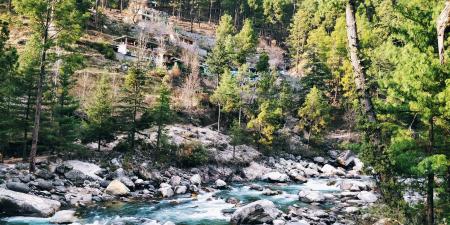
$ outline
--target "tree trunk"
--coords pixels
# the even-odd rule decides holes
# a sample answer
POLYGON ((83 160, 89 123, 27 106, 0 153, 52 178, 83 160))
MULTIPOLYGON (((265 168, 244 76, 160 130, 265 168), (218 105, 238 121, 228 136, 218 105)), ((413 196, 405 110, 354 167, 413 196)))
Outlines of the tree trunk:
POLYGON ((100 153, 101 147, 101 139, 102 138, 98 137, 98 145, 97 149, 100 153))
POLYGON ((25 123, 23 133, 23 140, 24 144, 23 149, 23 153, 22 158, 23 162, 26 162, 27 160, 28 148, 27 137, 28 139, 27 133, 28 135, 28 123, 30 111, 31 105, 31 91, 28 92, 27 100, 27 104, 26 108, 24 121, 25 123))
POLYGON ((218 104, 218 118, 217 127, 217 131, 220 132, 220 126, 221 112, 221 106, 222 105, 218 104))
POLYGON ((450 21, 450 0, 446 0, 445 6, 437 20, 437 24, 436 22, 437 27, 438 43, 438 48, 440 60, 440 63, 443 64, 445 59, 444 56, 444 49, 445 31, 450 21))
POLYGON ((34 125, 32 133, 32 143, 29 160, 30 166, 29 171, 34 173, 35 169, 36 158, 38 140, 40 125, 40 119, 42 107, 42 103, 43 85, 45 78, 46 54, 47 53, 48 31, 50 23, 51 13, 50 0, 47 1, 48 6, 47 11, 45 27, 42 36, 42 48, 40 58, 40 69, 38 83, 37 88, 37 92, 35 108, 35 112, 34 125))
POLYGON ((157 138, 157 150, 160 151, 161 139, 162 130, 162 126, 160 125, 158 125, 157 138))
POLYGON ((210 24, 211 23, 212 15, 213 1, 214 0, 210 0, 209 11, 209 18, 208 23, 210 24))
MULTIPOLYGON (((427 197, 426 201, 427 215, 427 225, 434 225, 434 174, 432 170, 431 165, 428 165, 427 186, 427 197)), ((429 132, 429 138, 428 155, 431 156, 433 155, 434 141, 434 117, 432 116, 429 120, 430 125, 429 132)))
POLYGON ((357 28, 355 14, 355 0, 348 0, 346 8, 346 19, 347 31, 348 43, 350 55, 355 81, 357 94, 361 105, 363 110, 364 116, 366 116, 369 122, 376 123, 377 120, 370 94, 366 86, 365 70, 362 65, 359 50, 359 41, 357 33, 357 28))

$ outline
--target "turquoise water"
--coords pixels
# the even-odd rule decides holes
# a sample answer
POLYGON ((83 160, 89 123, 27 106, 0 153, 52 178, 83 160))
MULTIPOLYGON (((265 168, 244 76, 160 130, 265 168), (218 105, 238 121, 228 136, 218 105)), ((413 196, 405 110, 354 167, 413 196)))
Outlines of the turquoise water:
MULTIPOLYGON (((240 200, 243 204, 262 199, 267 199, 273 201, 281 210, 286 210, 288 206, 296 204, 305 207, 309 207, 309 205, 298 201, 298 191, 304 188, 326 192, 336 192, 340 189, 334 185, 330 186, 326 185, 329 180, 321 179, 310 179, 306 184, 282 184, 278 185, 266 183, 257 183, 263 186, 269 187, 274 190, 281 190, 282 194, 274 196, 268 196, 262 195, 260 191, 250 190, 248 186, 244 184, 234 184, 231 189, 209 193, 203 192, 194 199, 187 195, 157 202, 106 203, 100 206, 79 210, 80 224, 89 225, 139 225, 137 224, 151 225, 155 224, 154 221, 166 222, 171 221, 179 225, 222 225, 229 224, 230 214, 224 214, 222 210, 234 209, 235 205, 224 202, 227 197, 234 197, 240 200)), ((11 217, 0 220, 0 225, 50 225, 49 220, 45 218, 19 217, 11 217)), ((328 208, 325 204, 322 208, 328 208)))

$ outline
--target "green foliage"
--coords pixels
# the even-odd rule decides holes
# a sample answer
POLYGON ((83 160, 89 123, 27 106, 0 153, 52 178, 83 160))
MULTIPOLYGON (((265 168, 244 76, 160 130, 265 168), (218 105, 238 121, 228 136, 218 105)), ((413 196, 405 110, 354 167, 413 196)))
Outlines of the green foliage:
POLYGON ((94 141, 98 143, 98 148, 100 151, 102 141, 109 141, 114 139, 115 125, 112 113, 113 113, 113 102, 111 90, 108 77, 104 74, 97 86, 95 93, 92 100, 87 108, 88 121, 83 122, 83 141, 86 142, 94 141))
POLYGON ((166 125, 173 120, 173 113, 171 109, 170 100, 170 89, 164 84, 162 84, 157 102, 153 109, 152 113, 152 119, 157 127, 157 139, 156 148, 159 152, 160 151, 162 150, 163 142, 165 136, 164 127, 166 125))
POLYGON ((238 103, 239 96, 238 85, 235 77, 231 74, 229 70, 225 70, 225 72, 222 76, 219 85, 216 89, 211 97, 211 101, 216 104, 219 105, 224 112, 230 112, 236 109, 236 107, 238 103))
POLYGON ((192 167, 204 165, 208 162, 209 158, 209 156, 208 152, 201 143, 195 142, 189 142, 187 143, 183 143, 179 148, 179 154, 178 152, 179 157, 178 161, 181 166, 190 167, 192 167))
POLYGON ((248 19, 246 20, 245 20, 244 24, 241 30, 236 36, 236 46, 238 46, 236 55, 237 61, 239 64, 243 64, 246 62, 246 58, 251 54, 255 53, 256 51, 257 40, 257 36, 253 28, 253 26, 252 22, 248 19))
POLYGON ((303 105, 298 112, 298 116, 300 117, 299 126, 300 130, 306 131, 307 138, 309 141, 311 137, 316 138, 323 133, 330 119, 330 109, 327 102, 323 98, 323 93, 314 86, 306 97, 306 100, 303 105))
POLYGON ((269 61, 269 55, 265 52, 264 52, 260 54, 258 61, 256 65, 256 70, 259 72, 269 72, 270 68, 269 61))
POLYGON ((441 175, 445 175, 450 165, 450 160, 448 160, 446 156, 442 154, 437 154, 425 158, 419 163, 417 169, 420 174, 425 175, 431 172, 431 171, 436 174, 441 175))

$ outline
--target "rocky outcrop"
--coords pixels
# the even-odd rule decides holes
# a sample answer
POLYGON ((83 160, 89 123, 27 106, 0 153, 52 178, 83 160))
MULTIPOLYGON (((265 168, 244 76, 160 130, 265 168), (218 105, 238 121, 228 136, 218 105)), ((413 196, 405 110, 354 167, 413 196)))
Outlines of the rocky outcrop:
POLYGON ((90 179, 99 180, 101 179, 97 174, 101 172, 101 168, 98 165, 91 163, 84 162, 76 160, 70 160, 65 163, 69 165, 75 170, 77 170, 84 174, 86 176, 92 178, 90 179))
POLYGON ((259 179, 265 174, 270 172, 271 169, 264 166, 256 162, 252 162, 249 166, 243 169, 243 172, 245 176, 248 180, 252 180, 259 179))
POLYGON ((282 212, 276 208, 275 204, 268 200, 258 200, 260 201, 253 202, 238 209, 232 214, 231 218, 230 223, 234 225, 249 224, 265 224, 263 223, 271 224, 276 218, 282 214, 282 212))
POLYGON ((30 216, 47 217, 52 215, 60 208, 61 204, 57 201, 43 198, 28 194, 22 193, 0 188, 0 210, 7 215, 16 216, 30 216))
POLYGON ((105 191, 108 195, 109 194, 117 196, 121 196, 128 195, 130 191, 125 185, 118 180, 113 180, 107 187, 105 191))

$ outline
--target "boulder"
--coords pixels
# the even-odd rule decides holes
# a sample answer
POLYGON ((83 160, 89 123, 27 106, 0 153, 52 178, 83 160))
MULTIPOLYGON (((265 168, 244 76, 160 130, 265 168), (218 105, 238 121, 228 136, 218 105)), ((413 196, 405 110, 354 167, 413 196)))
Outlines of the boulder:
POLYGON ((20 182, 8 182, 7 181, 6 186, 9 190, 25 193, 31 192, 30 191, 30 189, 28 185, 20 182))
POLYGON ((77 217, 75 215, 76 212, 73 210, 63 210, 57 212, 51 217, 49 221, 50 223, 59 224, 71 224, 77 221, 77 217))
POLYGON ((261 191, 265 188, 260 185, 256 184, 251 184, 249 188, 250 190, 254 190, 261 191))
POLYGON ((283 213, 278 209, 276 207, 274 203, 268 200, 260 200, 251 203, 242 207, 237 209, 232 215, 231 218, 230 223, 234 225, 247 224, 261 224, 265 223, 270 224, 279 216, 283 213))
POLYGON ((295 221, 294 223, 294 221, 286 223, 286 225, 310 225, 310 223, 305 220, 298 220, 300 221, 295 221))
POLYGON ((253 180, 261 178, 264 174, 269 173, 271 169, 268 168, 255 162, 251 162, 249 166, 243 169, 243 172, 245 176, 248 180, 253 180))
POLYGON ((52 189, 53 189, 53 184, 51 182, 41 179, 37 179, 36 182, 37 182, 37 186, 40 190, 44 190, 48 191, 52 189))
POLYGON ((271 182, 277 182, 284 183, 288 181, 289 181, 289 176, 283 173, 277 172, 271 172, 262 176, 262 180, 265 180, 271 182))
POLYGON ((359 199, 367 203, 372 203, 377 201, 378 199, 377 195, 371 192, 365 191, 360 192, 357 196, 358 198, 359 199))
POLYGON ((15 216, 29 216, 48 217, 52 215, 60 208, 61 204, 57 201, 43 198, 28 194, 22 193, 0 188, 0 208, 6 215, 15 216))
POLYGON ((71 181, 77 185, 79 185, 83 184, 84 180, 88 179, 88 177, 82 172, 76 169, 68 171, 64 174, 65 178, 66 178, 71 181))
POLYGON ((116 179, 117 180, 113 180, 107 187, 105 191, 107 194, 116 195, 114 196, 119 196, 128 195, 130 191, 125 185, 118 180, 116 179))
POLYGON ((121 182, 131 190, 134 190, 135 188, 135 184, 130 178, 125 176, 122 176, 118 178, 121 182))
POLYGON ((200 185, 202 181, 202 179, 200 175, 198 174, 194 174, 196 175, 193 175, 190 179, 191 184, 198 185, 200 185))
POLYGON ((349 150, 342 152, 337 158, 338 163, 343 166, 345 167, 349 167, 353 165, 354 165, 354 159, 356 158, 354 154, 349 150))
POLYGON ((35 175, 40 178, 47 180, 52 179, 54 176, 54 174, 53 174, 49 171, 45 169, 41 169, 37 171, 36 171, 35 175))
POLYGON ((306 176, 311 177, 319 176, 319 174, 318 170, 314 168, 315 169, 311 168, 306 168, 302 171, 304 172, 306 176))
POLYGON ((324 202, 325 200, 325 196, 319 191, 303 190, 299 192, 299 198, 301 201, 309 203, 314 202, 324 202))
POLYGON ((313 161, 317 163, 319 163, 323 164, 325 161, 326 160, 322 157, 314 157, 313 161))
POLYGON ((159 190, 158 188, 158 193, 164 198, 169 198, 173 196, 174 194, 172 188, 173 187, 168 186, 170 187, 166 187, 167 186, 163 187, 162 186, 159 190))
POLYGON ((181 177, 179 176, 172 176, 170 180, 170 184, 173 186, 177 186, 181 184, 181 177))
POLYGON ((337 175, 341 176, 345 175, 345 172, 342 171, 328 164, 326 164, 320 169, 324 175, 331 176, 337 175))
POLYGON ((187 191, 187 187, 183 185, 181 186, 176 186, 174 191, 176 195, 177 193, 177 195, 180 194, 185 194, 187 191))
POLYGON ((84 162, 76 160, 70 160, 65 162, 75 170, 77 170, 84 174, 86 176, 91 178, 95 180, 99 180, 101 179, 97 174, 101 172, 101 168, 97 165, 92 163, 84 162))
POLYGON ((60 174, 64 174, 72 170, 73 169, 73 165, 72 167, 71 165, 66 163, 61 163, 63 164, 58 165, 55 170, 56 173, 60 174))
POLYGON ((224 181, 220 179, 217 179, 215 182, 216 189, 217 188, 222 189, 227 187, 227 183, 224 181))

